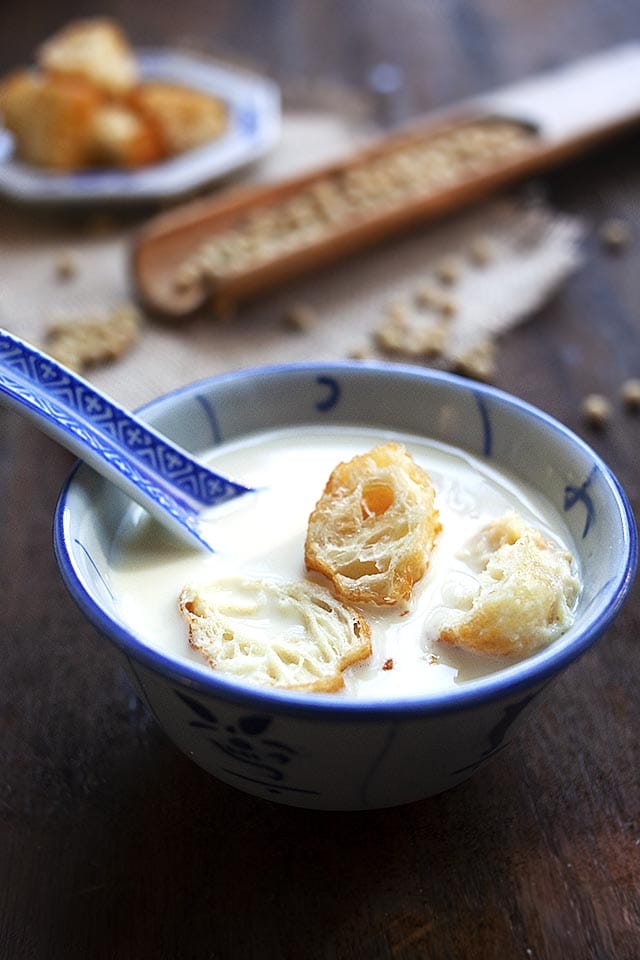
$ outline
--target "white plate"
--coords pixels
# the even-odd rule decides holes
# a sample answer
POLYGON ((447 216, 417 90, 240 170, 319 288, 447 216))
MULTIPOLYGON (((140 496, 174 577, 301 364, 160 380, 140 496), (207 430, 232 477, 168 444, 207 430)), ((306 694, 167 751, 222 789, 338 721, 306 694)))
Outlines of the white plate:
POLYGON ((169 200, 188 193, 261 157, 274 146, 280 135, 280 97, 278 87, 269 80, 195 55, 169 50, 138 50, 137 56, 142 78, 146 80, 164 80, 178 83, 213 94, 226 102, 229 114, 227 128, 221 136, 202 146, 157 164, 134 170, 92 170, 69 174, 44 171, 13 158, 13 140, 9 132, 0 126, 0 194, 22 202, 87 204, 92 202, 169 200))

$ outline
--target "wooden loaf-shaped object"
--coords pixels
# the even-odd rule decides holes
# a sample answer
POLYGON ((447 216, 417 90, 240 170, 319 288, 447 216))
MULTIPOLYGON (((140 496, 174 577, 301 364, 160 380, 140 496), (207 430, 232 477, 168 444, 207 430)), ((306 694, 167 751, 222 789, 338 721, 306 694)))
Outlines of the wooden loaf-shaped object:
POLYGON ((178 319, 210 302, 216 312, 226 313, 238 303, 318 267, 334 262, 410 227, 455 211, 525 178, 552 169, 630 127, 640 119, 640 44, 629 44, 415 122, 340 161, 279 183, 242 188, 190 203, 152 219, 136 236, 131 251, 132 274, 139 299, 149 310, 178 319))

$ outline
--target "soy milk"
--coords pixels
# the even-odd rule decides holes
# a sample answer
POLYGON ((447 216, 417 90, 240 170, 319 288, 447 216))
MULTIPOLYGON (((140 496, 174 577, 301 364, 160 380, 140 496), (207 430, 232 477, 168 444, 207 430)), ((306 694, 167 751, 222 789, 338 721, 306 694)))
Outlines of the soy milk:
POLYGON ((310 576, 304 568, 304 543, 309 515, 335 465, 390 439, 400 441, 432 478, 442 527, 426 574, 416 586, 409 606, 399 609, 359 606, 372 628, 373 654, 368 660, 344 671, 345 690, 328 696, 387 699, 438 692, 506 666, 506 660, 473 655, 436 642, 440 626, 468 593, 470 572, 458 554, 465 542, 482 526, 511 508, 575 554, 563 519, 545 499, 523 482, 457 449, 419 437, 374 429, 316 426, 289 428, 250 436, 219 446, 202 457, 213 469, 251 487, 257 491, 209 511, 205 533, 217 552, 209 556, 180 545, 135 505, 129 509, 113 547, 111 584, 126 624, 149 645, 172 656, 207 665, 188 644, 186 626, 177 610, 177 597, 187 583, 203 583, 236 575, 296 579, 310 576))

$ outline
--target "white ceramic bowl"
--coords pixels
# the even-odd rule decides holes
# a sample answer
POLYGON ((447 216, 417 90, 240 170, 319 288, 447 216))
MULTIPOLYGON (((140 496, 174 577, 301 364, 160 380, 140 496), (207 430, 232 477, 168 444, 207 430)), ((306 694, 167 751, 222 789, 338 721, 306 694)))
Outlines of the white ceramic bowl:
POLYGON ((427 698, 369 702, 242 687, 198 664, 162 653, 137 636, 123 619, 111 589, 109 556, 114 535, 128 505, 126 497, 83 464, 74 471, 60 497, 55 520, 55 550, 65 582, 78 605, 123 655, 139 693, 170 737, 187 755, 221 780, 251 794, 289 804, 322 809, 363 809, 399 805, 440 792, 465 779, 506 744, 546 683, 580 655, 606 630, 618 611, 633 580, 637 558, 637 534, 628 501, 610 470, 584 442, 544 413, 497 390, 457 377, 412 367, 350 363, 318 363, 241 371, 197 383, 152 403, 142 412, 147 421, 192 452, 257 430, 299 424, 343 424, 375 426, 429 437, 464 449, 528 480, 563 514, 576 545, 584 586, 574 625, 564 636, 537 654, 493 674, 427 698))

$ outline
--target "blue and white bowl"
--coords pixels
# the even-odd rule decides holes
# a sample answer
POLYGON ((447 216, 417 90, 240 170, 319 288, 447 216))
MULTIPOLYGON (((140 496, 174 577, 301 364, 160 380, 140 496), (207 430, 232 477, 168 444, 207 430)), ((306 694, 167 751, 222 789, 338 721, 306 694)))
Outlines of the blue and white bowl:
POLYGON ((204 666, 163 653, 135 634, 122 616, 112 589, 109 559, 115 535, 130 501, 83 464, 74 470, 61 495, 55 518, 55 548, 64 580, 78 605, 124 657, 138 692, 175 744, 218 779, 262 798, 317 809, 369 809, 403 804, 443 791, 464 780, 504 747, 549 681, 596 642, 616 616, 633 580, 637 559, 637 533, 628 501, 611 471, 583 441, 544 413, 495 389, 450 375, 403 366, 350 363, 317 363, 246 370, 199 382, 150 404, 142 413, 149 423, 188 450, 198 451, 257 430, 300 424, 344 424, 372 426, 426 436, 460 448, 528 480, 563 514, 576 546, 584 585, 574 625, 559 640, 531 657, 445 693, 380 702, 242 687, 204 666))

